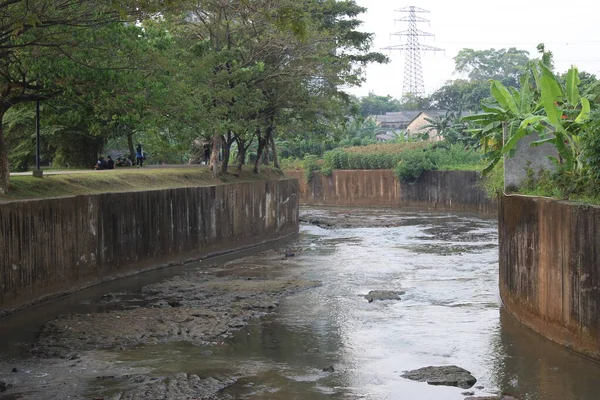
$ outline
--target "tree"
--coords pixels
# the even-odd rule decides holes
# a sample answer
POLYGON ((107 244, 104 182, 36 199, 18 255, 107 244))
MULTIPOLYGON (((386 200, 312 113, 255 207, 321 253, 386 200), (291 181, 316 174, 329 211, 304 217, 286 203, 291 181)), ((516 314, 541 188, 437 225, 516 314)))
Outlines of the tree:
POLYGON ((390 112, 401 111, 401 106, 400 101, 394 98, 389 95, 385 96, 380 96, 370 92, 369 95, 358 99, 359 114, 363 117, 366 117, 370 115, 381 115, 390 112))
POLYGON ((481 101, 489 97, 489 83, 484 81, 473 81, 461 79, 449 81, 430 96, 431 106, 435 109, 456 111, 460 110, 479 111, 481 107, 481 101))
POLYGON ((525 72, 528 62, 530 61, 528 52, 514 48, 502 49, 475 50, 466 48, 461 50, 454 59, 456 71, 460 73, 466 73, 471 81, 487 81, 491 79, 496 80, 507 86, 519 87, 519 77, 525 72))
POLYGON ((400 106, 401 110, 406 111, 418 111, 432 108, 431 102, 429 98, 425 97, 421 97, 410 94, 405 94, 400 100, 400 106))
POLYGON ((72 61, 89 68, 95 68, 86 55, 93 48, 102 47, 106 50, 101 65, 105 65, 118 50, 113 43, 102 42, 91 44, 87 40, 79 41, 88 33, 107 24, 124 21, 128 15, 132 18, 138 18, 146 11, 153 12, 175 3, 172 1, 164 2, 156 0, 115 2, 110 0, 93 1, 89 0, 64 0, 59 2, 51 0, 39 0, 34 2, 23 0, 11 0, 0 3, 0 193, 8 192, 9 180, 8 155, 2 129, 4 116, 10 108, 20 103, 47 99, 57 96, 74 82, 65 82, 64 64, 72 61))

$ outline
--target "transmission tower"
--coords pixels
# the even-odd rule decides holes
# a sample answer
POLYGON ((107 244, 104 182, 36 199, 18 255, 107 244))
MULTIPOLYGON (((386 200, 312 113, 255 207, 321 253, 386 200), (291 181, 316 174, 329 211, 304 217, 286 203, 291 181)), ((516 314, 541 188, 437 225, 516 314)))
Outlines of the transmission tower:
POLYGON ((432 52, 443 51, 443 49, 419 43, 419 37, 430 37, 435 35, 419 30, 417 26, 418 22, 428 22, 430 21, 417 15, 419 13, 429 13, 429 11, 415 6, 410 6, 396 10, 396 12, 407 13, 407 15, 401 18, 394 20, 400 22, 408 22, 408 29, 403 31, 393 33, 394 36, 407 37, 407 43, 405 44, 390 46, 383 49, 390 50, 398 50, 406 52, 405 59, 405 66, 403 84, 403 94, 410 94, 422 97, 425 93, 424 83, 422 69, 421 52, 432 52))

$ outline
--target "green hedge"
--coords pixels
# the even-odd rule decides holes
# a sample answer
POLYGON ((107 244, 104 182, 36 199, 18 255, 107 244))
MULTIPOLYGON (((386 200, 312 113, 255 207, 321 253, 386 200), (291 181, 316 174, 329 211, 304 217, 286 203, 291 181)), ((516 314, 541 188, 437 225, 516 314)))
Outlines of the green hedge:
POLYGON ((340 149, 336 149, 325 153, 324 158, 324 166, 332 170, 339 169, 351 170, 366 169, 393 169, 401 159, 401 154, 367 154, 351 153, 340 149))
POLYGON ((399 180, 403 182, 412 182, 417 180, 423 171, 427 170, 450 169, 462 170, 467 169, 478 169, 481 165, 481 155, 475 151, 466 149, 459 145, 449 146, 443 142, 422 148, 408 148, 396 153, 363 153, 349 152, 342 149, 334 149, 325 153, 323 160, 319 160, 317 156, 307 154, 301 162, 297 159, 290 161, 290 165, 300 165, 304 169, 306 181, 311 181, 313 172, 319 170, 326 176, 330 175, 333 170, 368 170, 387 169, 394 170, 399 180))

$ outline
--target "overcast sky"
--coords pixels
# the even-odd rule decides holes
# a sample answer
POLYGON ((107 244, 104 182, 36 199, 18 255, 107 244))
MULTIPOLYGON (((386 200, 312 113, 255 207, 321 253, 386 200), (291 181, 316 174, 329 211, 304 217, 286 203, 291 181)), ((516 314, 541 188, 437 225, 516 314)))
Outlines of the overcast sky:
POLYGON ((381 51, 390 57, 391 61, 388 65, 371 65, 366 72, 367 81, 360 87, 347 90, 361 97, 371 92, 381 95, 401 96, 404 66, 404 52, 382 50, 387 46, 404 43, 407 39, 390 35, 394 32, 405 30, 407 26, 405 22, 395 22, 394 19, 407 15, 393 11, 410 5, 429 10, 430 14, 418 14, 431 22, 418 24, 420 30, 435 34, 435 38, 420 38, 421 43, 442 48, 443 52, 421 54, 426 93, 430 94, 448 80, 461 77, 454 74, 454 57, 461 48, 485 49, 514 47, 529 51, 532 58, 537 56, 536 49, 537 43, 545 43, 547 49, 554 53, 557 71, 566 71, 572 63, 581 70, 600 75, 600 1, 584 0, 562 1, 554 0, 513 0, 493 1, 471 0, 420 0, 416 2, 407 2, 388 0, 355 0, 358 4, 369 9, 361 18, 364 22, 362 30, 375 33, 374 50, 381 51))

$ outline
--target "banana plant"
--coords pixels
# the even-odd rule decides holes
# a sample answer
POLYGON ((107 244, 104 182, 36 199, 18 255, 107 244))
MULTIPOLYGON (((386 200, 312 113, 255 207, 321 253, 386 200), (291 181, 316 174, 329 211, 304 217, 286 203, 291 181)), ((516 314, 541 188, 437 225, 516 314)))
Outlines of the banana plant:
POLYGON ((579 80, 577 67, 571 67, 568 73, 565 85, 563 85, 542 61, 531 62, 526 74, 522 77, 520 90, 508 89, 498 81, 491 81, 491 92, 494 102, 481 105, 485 113, 464 117, 463 120, 475 126, 470 132, 481 141, 485 155, 490 161, 483 173, 489 172, 506 155, 512 156, 516 150, 517 143, 528 134, 537 133, 541 139, 530 144, 534 147, 548 142, 556 147, 558 157, 550 158, 570 171, 576 172, 581 167, 581 133, 590 113, 590 102, 580 94, 578 88, 579 80))
POLYGON ((543 121, 544 126, 548 128, 542 131, 540 135, 541 139, 533 143, 534 146, 549 143, 553 144, 557 149, 558 157, 551 157, 558 164, 562 164, 565 168, 573 173, 577 173, 582 165, 582 155, 581 138, 585 124, 588 121, 591 109, 589 100, 581 95, 578 87, 580 80, 577 67, 573 66, 569 69, 564 86, 560 83, 550 69, 541 62, 541 73, 538 77, 543 105, 546 117, 543 121))
POLYGON ((508 89, 501 82, 492 80, 490 87, 492 102, 482 102, 482 113, 464 117, 461 119, 474 128, 466 130, 479 140, 484 153, 484 157, 490 161, 484 170, 484 174, 490 172, 505 154, 514 154, 518 141, 523 137, 528 134, 542 129, 538 123, 542 118, 542 105, 538 102, 534 86, 532 89, 531 74, 525 74, 521 79, 521 86, 519 90, 512 88, 508 89), (505 143, 504 132, 506 130, 508 139, 505 143))

